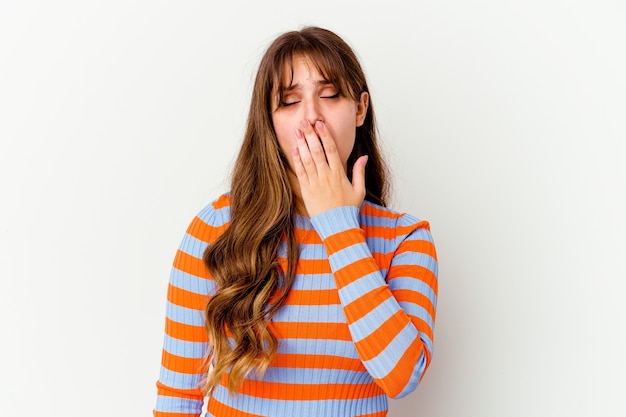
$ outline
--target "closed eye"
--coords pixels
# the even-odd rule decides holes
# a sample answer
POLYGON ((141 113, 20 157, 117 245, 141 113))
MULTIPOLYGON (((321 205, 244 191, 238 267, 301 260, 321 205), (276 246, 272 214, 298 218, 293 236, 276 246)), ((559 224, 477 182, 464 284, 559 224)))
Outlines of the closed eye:
POLYGON ((321 98, 325 98, 330 99, 338 98, 340 95, 340 93, 338 93, 328 96, 321 96, 321 98))

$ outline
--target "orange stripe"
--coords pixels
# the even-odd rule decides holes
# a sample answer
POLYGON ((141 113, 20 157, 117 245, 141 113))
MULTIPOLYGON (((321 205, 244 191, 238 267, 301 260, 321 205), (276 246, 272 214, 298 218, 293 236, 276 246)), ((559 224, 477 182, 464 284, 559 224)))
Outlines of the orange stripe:
POLYGON ((398 302, 410 302, 418 305, 426 309, 434 320, 436 312, 434 306, 429 298, 418 292, 412 290, 404 289, 399 289, 393 291, 394 296, 398 302))
POLYGON ((304 305, 308 306, 317 305, 329 305, 340 304, 340 300, 336 289, 318 290, 298 290, 292 289, 289 294, 287 301, 288 305, 304 305))
POLYGON ((210 243, 227 229, 230 224, 230 222, 224 224, 220 226, 213 226, 206 223, 203 220, 196 216, 189 225, 186 231, 187 233, 197 239, 206 243, 210 243))
POLYGON ((310 274, 331 273, 330 262, 326 259, 316 259, 310 260, 304 259, 300 259, 296 268, 296 274, 310 274))
POLYGON ((402 310, 399 310, 387 320, 378 328, 364 339, 355 343, 358 352, 361 359, 365 361, 373 359, 381 353, 392 340, 393 336, 401 332, 401 331, 409 322, 402 310))
POLYGON ((189 358, 175 355, 163 350, 162 357, 162 365, 169 370, 180 373, 191 374, 206 373, 207 371, 206 366, 203 365, 204 361, 202 358, 189 358))
POLYGON ((351 337, 346 323, 330 323, 308 322, 272 322, 272 328, 276 330, 277 337, 281 338, 301 338, 327 340, 335 340, 350 341, 351 337))
POLYGON ((427 230, 430 231, 430 225, 428 221, 424 220, 421 220, 423 221, 420 221, 416 224, 412 226, 415 229, 422 228, 427 230))
POLYGON ((407 252, 413 252, 426 254, 432 256, 436 261, 436 251, 433 243, 429 241, 423 240, 405 240, 395 253, 399 254, 407 252))
POLYGON ((362 363, 359 359, 339 356, 320 355, 308 354, 283 354, 277 353, 272 361, 271 366, 275 367, 290 368, 299 368, 326 369, 332 362, 333 369, 337 369, 357 371, 366 371, 362 363))
POLYGON ((365 204, 361 210, 361 214, 363 214, 374 217, 397 219, 403 215, 399 213, 395 213, 383 208, 377 206, 365 204))
POLYGON ((392 260, 394 256, 393 252, 388 253, 384 253, 372 252, 372 256, 375 260, 380 269, 389 269, 392 260))
POLYGON ((322 240, 318 234, 315 230, 309 230, 305 229, 295 228, 295 235, 296 241, 300 244, 322 244, 322 240))
POLYGON ((166 327, 165 331, 167 335, 180 340, 194 342, 207 342, 207 337, 205 329, 203 326, 194 326, 177 322, 166 318, 166 327))
POLYGON ((201 278, 210 279, 211 277, 204 262, 200 259, 190 255, 178 249, 173 264, 174 267, 184 272, 201 278))
POLYGON ((361 225, 361 228, 364 232, 367 237, 376 237, 391 240, 397 237, 395 236, 405 234, 400 232, 400 226, 396 230, 392 227, 385 226, 361 225))
POLYGON ((353 228, 334 234, 330 236, 325 239, 324 243, 327 249, 327 254, 330 256, 338 251, 358 243, 365 242, 365 238, 362 230, 357 228, 353 228))
POLYGON ((173 304, 189 308, 203 310, 210 298, 208 295, 200 294, 188 291, 175 286, 169 283, 168 290, 167 299, 173 304))
POLYGON ((163 396, 168 396, 178 398, 184 398, 194 400, 201 400, 204 398, 204 394, 200 388, 190 389, 173 389, 163 384, 159 380, 156 384, 157 388, 157 394, 163 396))
POLYGON ((346 316, 351 323, 359 319, 388 299, 393 296, 387 285, 385 285, 380 287, 376 288, 361 296, 347 305, 344 309, 346 316))
POLYGON ((417 265, 398 265, 390 269, 387 277, 387 281, 396 278, 401 278, 412 277, 420 280, 427 284, 437 295, 438 284, 437 277, 427 268, 417 265))
MULTIPOLYGON (((313 400, 317 401, 337 399, 338 400, 344 400, 353 396, 355 392, 366 392, 371 397, 380 395, 380 390, 375 383, 361 384, 296 384, 251 380, 244 380, 241 392, 243 394, 260 398, 286 400, 305 401, 313 400)), ((360 398, 369 398, 365 394, 360 398)))
POLYGON ((421 319, 414 316, 409 316, 412 322, 416 328, 419 332, 424 334, 433 341, 434 341, 433 329, 426 322, 421 319))
POLYGON ((231 201, 230 195, 223 194, 215 201, 214 201, 212 205, 214 209, 218 210, 222 208, 228 207, 230 205, 231 201))
POLYGON ((379 271, 378 266, 372 258, 362 258, 340 269, 333 274, 339 288, 343 287, 357 279, 368 274, 379 271))

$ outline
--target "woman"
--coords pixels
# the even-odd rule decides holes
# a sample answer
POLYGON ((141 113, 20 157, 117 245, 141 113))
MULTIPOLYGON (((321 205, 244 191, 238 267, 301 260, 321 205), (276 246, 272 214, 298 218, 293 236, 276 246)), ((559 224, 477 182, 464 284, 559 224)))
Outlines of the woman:
POLYGON ((168 292, 165 340, 155 416, 199 416, 206 395, 209 416, 386 416, 387 397, 400 398, 416 388, 431 360, 437 289, 437 261, 428 223, 386 208, 387 183, 385 166, 377 146, 374 112, 365 77, 354 52, 339 36, 325 29, 310 27, 280 35, 269 47, 261 61, 255 81, 244 140, 234 168, 230 192, 210 203, 191 223, 174 261, 168 292))

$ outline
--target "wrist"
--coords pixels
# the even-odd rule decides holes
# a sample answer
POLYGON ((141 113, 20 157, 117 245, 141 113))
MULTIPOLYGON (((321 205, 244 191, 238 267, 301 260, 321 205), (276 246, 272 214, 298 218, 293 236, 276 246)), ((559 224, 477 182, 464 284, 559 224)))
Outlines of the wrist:
POLYGON ((311 217, 311 222, 317 232, 322 239, 323 240, 337 233, 347 230, 360 227, 358 218, 360 207, 349 205, 341 206, 326 210, 316 215, 311 217))

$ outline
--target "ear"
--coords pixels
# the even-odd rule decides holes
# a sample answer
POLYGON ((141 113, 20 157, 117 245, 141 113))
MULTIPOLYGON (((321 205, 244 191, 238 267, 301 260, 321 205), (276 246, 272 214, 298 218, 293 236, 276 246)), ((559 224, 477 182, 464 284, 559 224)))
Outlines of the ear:
POLYGON ((369 103, 369 94, 366 92, 362 92, 360 96, 359 102, 357 103, 356 122, 356 126, 359 127, 363 125, 366 116, 369 103))

